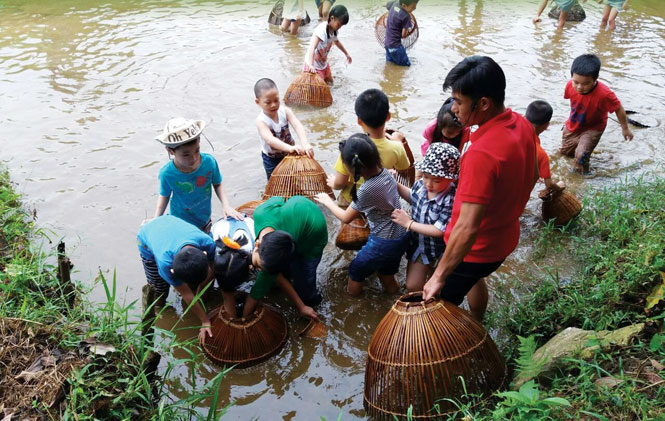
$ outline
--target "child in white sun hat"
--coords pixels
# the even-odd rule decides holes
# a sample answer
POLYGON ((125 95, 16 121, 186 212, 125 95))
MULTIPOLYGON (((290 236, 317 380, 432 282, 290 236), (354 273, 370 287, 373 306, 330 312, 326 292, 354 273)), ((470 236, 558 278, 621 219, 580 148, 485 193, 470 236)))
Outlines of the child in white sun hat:
POLYGON ((180 117, 169 120, 166 124, 161 135, 157 136, 156 140, 165 145, 169 155, 174 158, 160 169, 159 176, 160 189, 154 217, 162 216, 170 202, 170 214, 180 218, 207 232, 211 229, 211 195, 214 190, 222 205, 222 217, 231 216, 237 219, 244 218, 230 205, 222 184, 222 177, 216 160, 212 155, 200 152, 200 137, 206 122, 199 120, 189 120, 180 117))

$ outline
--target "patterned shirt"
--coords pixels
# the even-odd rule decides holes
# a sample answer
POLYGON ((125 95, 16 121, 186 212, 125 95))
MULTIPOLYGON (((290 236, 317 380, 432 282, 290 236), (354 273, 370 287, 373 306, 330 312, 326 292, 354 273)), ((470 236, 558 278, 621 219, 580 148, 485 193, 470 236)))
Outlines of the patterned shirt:
MULTIPOLYGON (((416 222, 435 226, 440 231, 444 232, 452 214, 452 210, 456 189, 455 183, 451 183, 447 189, 439 193, 432 199, 428 199, 428 195, 422 180, 418 180, 413 186, 411 190, 412 219, 416 222)), ((410 260, 415 261, 420 255, 424 264, 431 264, 441 257, 445 249, 443 238, 435 238, 413 232, 412 235, 412 241, 415 246, 415 250, 410 260)))
POLYGON ((385 239, 397 239, 403 236, 406 232, 405 228, 395 223, 391 219, 393 209, 401 209, 397 187, 397 183, 391 174, 384 168, 379 174, 364 181, 357 192, 357 200, 351 203, 351 207, 360 212, 365 213, 368 219, 370 228, 370 234, 385 239))

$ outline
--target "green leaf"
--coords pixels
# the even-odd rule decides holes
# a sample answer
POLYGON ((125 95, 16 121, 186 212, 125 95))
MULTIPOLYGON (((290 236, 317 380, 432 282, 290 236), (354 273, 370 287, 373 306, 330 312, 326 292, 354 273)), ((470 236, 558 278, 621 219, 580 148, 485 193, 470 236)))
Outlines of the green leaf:
POLYGON ((563 406, 570 407, 571 405, 569 401, 563 398, 553 397, 549 398, 546 398, 541 401, 542 402, 548 405, 553 406, 563 406))

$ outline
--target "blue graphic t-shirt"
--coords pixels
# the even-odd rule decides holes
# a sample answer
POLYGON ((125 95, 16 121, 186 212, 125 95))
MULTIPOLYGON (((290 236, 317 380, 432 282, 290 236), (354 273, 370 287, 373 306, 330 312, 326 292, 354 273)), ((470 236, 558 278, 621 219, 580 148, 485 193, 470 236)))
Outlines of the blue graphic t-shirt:
POLYGON ((185 245, 191 245, 206 252, 209 260, 214 258, 216 245, 212 238, 193 225, 171 215, 164 215, 150 221, 141 227, 137 235, 139 253, 144 259, 156 262, 160 276, 171 285, 178 286, 183 282, 174 278, 171 272, 174 257, 185 245))
POLYGON ((222 177, 217 162, 214 157, 208 154, 201 153, 201 164, 197 170, 191 173, 184 173, 177 169, 173 160, 164 165, 159 172, 160 189, 159 194, 165 197, 170 197, 170 213, 200 228, 207 224, 211 217, 211 200, 212 186, 222 183, 222 177))

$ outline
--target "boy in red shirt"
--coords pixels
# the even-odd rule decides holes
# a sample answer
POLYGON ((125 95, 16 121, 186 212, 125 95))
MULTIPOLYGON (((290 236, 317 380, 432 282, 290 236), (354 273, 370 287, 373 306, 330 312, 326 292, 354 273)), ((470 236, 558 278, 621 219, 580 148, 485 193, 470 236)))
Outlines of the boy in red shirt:
POLYGON ((537 142, 536 146, 539 175, 543 180, 548 190, 558 191, 562 190, 566 186, 562 182, 556 183, 552 181, 548 155, 542 147, 538 136, 549 127, 553 111, 551 105, 545 101, 541 100, 536 100, 529 104, 526 110, 525 117, 534 127, 537 137, 537 142))
POLYGON ((601 63, 599 58, 592 54, 584 54, 575 59, 571 67, 571 79, 567 84, 565 89, 564 98, 570 99, 571 110, 569 119, 566 121, 562 136, 562 145, 559 151, 564 155, 575 158, 573 170, 583 174, 588 173, 590 156, 597 145, 605 129, 607 123, 608 113, 615 113, 622 128, 622 133, 625 140, 632 140, 633 134, 629 128, 625 110, 611 89, 598 80, 601 63))

